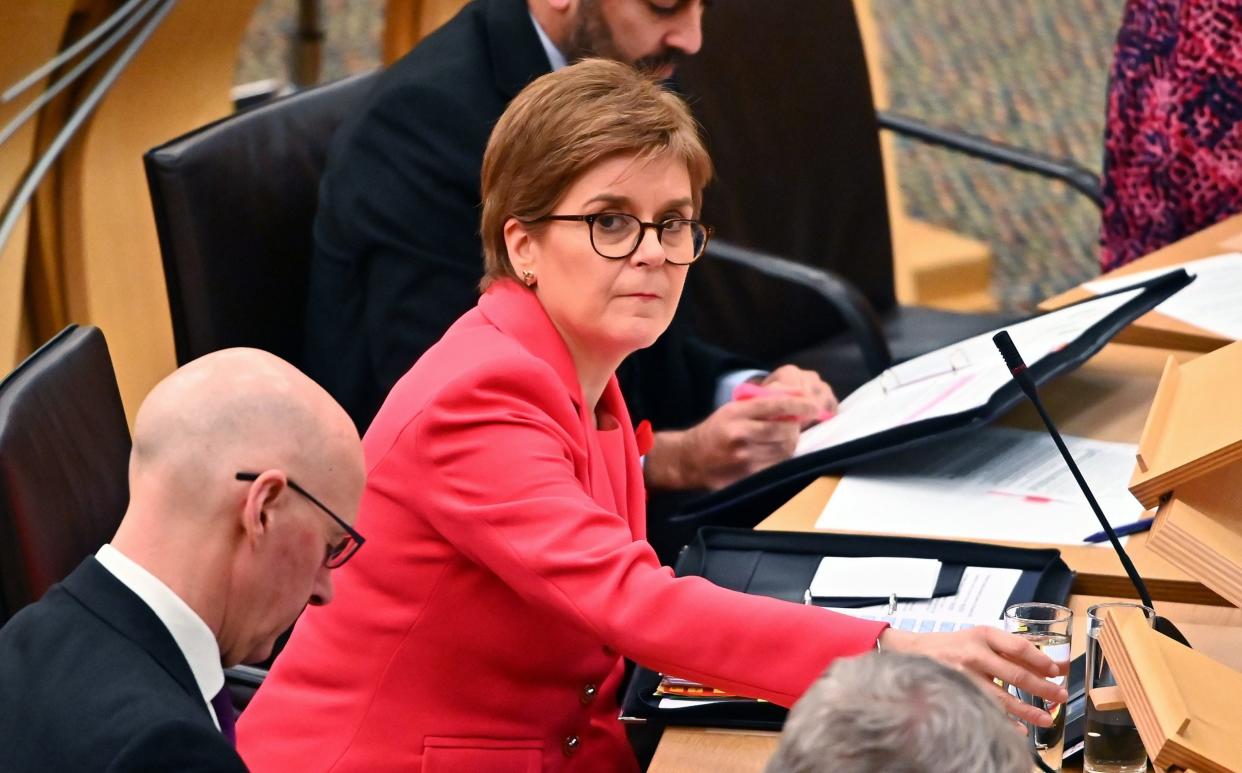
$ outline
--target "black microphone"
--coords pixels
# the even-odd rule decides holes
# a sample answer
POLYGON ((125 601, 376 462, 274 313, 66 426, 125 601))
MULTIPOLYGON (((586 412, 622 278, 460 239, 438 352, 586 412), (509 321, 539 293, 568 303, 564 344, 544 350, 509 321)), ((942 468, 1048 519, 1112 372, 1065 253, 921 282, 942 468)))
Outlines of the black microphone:
MULTIPOLYGON (((1148 590, 1129 557, 1064 443, 1062 438, 1039 398, 1034 381, 1031 377, 1023 360, 1007 331, 1002 330, 994 335, 992 340, 1001 354, 1015 381, 1034 406, 1073 476, 1092 509, 1144 605, 1151 609, 1155 608, 1148 590)), ((1153 626, 1162 633, 1188 646, 1188 642, 1170 620, 1157 616, 1153 626)))

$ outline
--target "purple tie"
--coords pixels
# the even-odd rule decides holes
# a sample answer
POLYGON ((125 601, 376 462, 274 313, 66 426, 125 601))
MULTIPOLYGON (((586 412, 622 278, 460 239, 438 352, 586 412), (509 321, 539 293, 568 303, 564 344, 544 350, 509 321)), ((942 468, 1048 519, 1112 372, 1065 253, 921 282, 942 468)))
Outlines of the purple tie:
POLYGON ((236 746, 235 723, 235 714, 227 684, 211 699, 211 704, 216 714, 222 734, 232 745, 236 746))

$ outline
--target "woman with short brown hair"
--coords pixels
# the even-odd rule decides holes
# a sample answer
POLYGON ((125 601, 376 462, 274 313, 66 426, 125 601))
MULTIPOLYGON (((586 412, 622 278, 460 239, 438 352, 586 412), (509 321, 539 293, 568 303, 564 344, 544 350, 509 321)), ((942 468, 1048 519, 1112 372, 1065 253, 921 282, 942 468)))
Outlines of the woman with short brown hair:
MULTIPOLYGON (((668 327, 691 264, 702 255, 710 230, 698 220, 701 191, 711 167, 685 103, 624 65, 590 59, 538 79, 519 95, 496 126, 485 157, 483 231, 489 271, 482 298, 396 385, 365 436, 368 478, 357 527, 368 535, 367 551, 341 570, 333 605, 308 609, 239 726, 242 755, 254 771, 634 771, 636 764, 617 716, 624 656, 657 670, 790 706, 832 659, 884 647, 921 650, 980 673, 1003 675, 1034 693, 1060 696, 1042 677, 1056 669, 1029 644, 999 632, 915 636, 813 607, 727 591, 698 578, 675 578, 647 544, 640 449, 613 372, 627 355, 650 344, 668 327)), ((1026 707, 1025 718, 1048 723, 1047 715, 1026 707)))

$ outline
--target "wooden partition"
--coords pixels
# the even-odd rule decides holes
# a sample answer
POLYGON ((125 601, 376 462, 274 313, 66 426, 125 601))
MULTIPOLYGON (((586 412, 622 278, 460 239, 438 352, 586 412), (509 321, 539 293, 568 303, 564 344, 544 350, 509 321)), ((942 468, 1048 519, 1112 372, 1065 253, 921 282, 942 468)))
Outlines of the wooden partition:
POLYGON ((121 76, 62 160, 58 206, 66 305, 71 320, 100 326, 108 339, 126 408, 131 420, 139 403, 154 384, 175 367, 166 292, 153 217, 142 164, 142 154, 151 147, 232 112, 230 95, 239 45, 258 0, 180 0, 121 76))
MULTIPOLYGON (((0 90, 4 90, 55 54, 59 47, 74 0, 40 0, 36 2, 0 2, 0 90)), ((23 296, 25 287, 30 214, 28 207, 6 245, 0 249, 0 374, 7 373, 28 351, 30 344, 29 336, 22 335, 25 324, 23 296)), ((18 187, 33 159, 38 120, 35 116, 17 134, 0 146, 0 204, 7 203, 11 191, 18 187)), ((44 84, 38 84, 13 102, 0 106, 0 126, 4 126, 42 92, 44 84)))
POLYGON ((440 26, 454 15, 466 4, 466 0, 387 0, 383 40, 383 63, 387 66, 411 49, 427 34, 440 26))
MULTIPOLYGON (((940 226, 911 217, 906 213, 896 158, 897 152, 893 134, 882 130, 881 141, 893 251, 895 292, 899 303, 925 305, 960 311, 990 311, 997 306, 991 292, 991 280, 993 259, 991 248, 981 241, 940 226)), ((886 110, 891 106, 885 69, 885 53, 880 26, 873 12, 871 0, 853 0, 855 10, 866 53, 873 97, 877 110, 886 110)))

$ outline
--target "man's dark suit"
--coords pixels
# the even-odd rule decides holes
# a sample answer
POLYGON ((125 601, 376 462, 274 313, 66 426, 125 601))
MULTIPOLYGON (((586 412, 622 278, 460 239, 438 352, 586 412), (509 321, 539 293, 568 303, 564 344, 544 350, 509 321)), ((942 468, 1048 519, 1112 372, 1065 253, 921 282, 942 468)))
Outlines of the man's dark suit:
MULTIPOLYGON (((483 265, 479 228, 481 161, 490 132, 510 100, 530 81, 551 69, 523 0, 476 0, 384 73, 356 116, 347 121, 335 137, 320 191, 308 304, 306 368, 346 409, 364 429, 391 387, 458 317, 476 304, 483 265)), ((657 344, 626 361, 618 374, 633 419, 649 419, 659 430, 694 425, 711 412, 716 382, 723 373, 747 364, 686 334, 677 320, 657 344)))
POLYGON ((188 664, 168 630, 151 609, 91 556, 61 583, 50 589, 42 600, 22 610, 0 630, 0 770, 10 773, 29 771, 246 771, 245 765, 214 724, 188 664))

